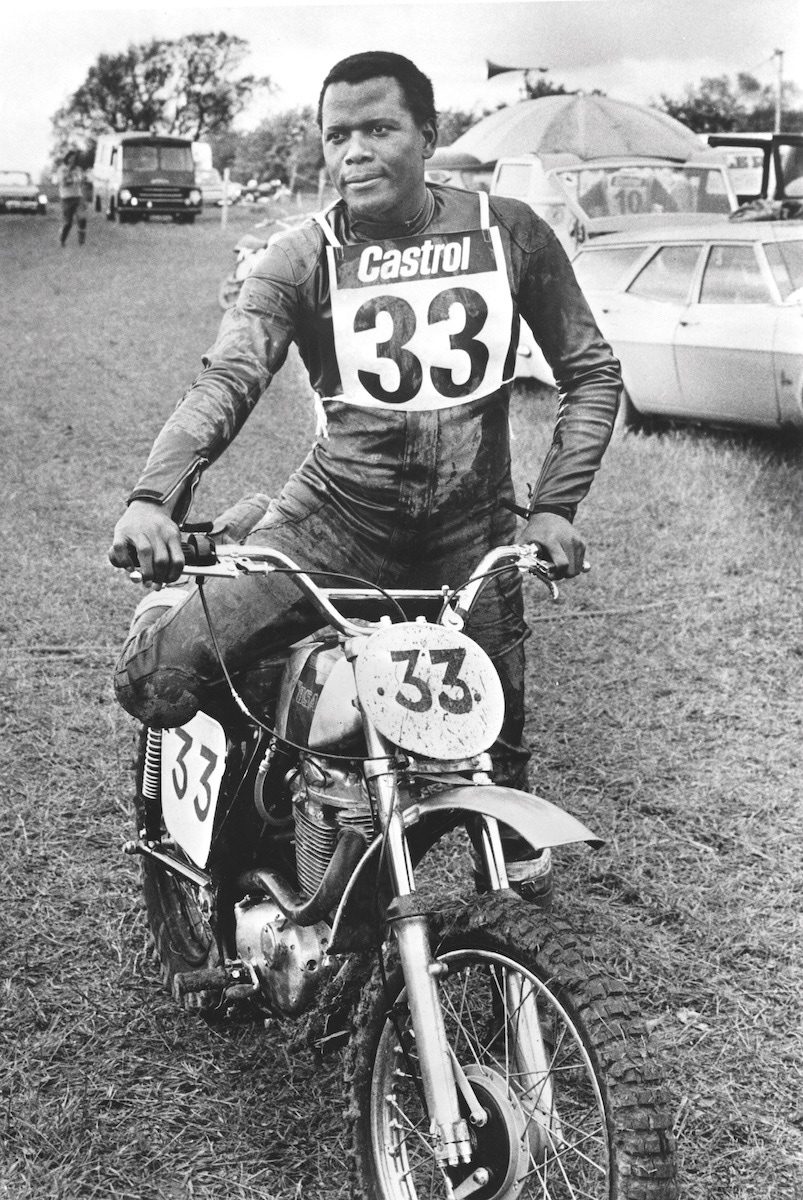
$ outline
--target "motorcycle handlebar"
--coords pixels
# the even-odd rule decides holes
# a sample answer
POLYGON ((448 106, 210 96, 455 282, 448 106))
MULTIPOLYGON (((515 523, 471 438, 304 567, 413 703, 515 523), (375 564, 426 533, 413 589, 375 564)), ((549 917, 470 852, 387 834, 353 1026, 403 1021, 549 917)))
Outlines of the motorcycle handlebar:
MULTIPOLYGON (((234 577, 241 573, 267 573, 277 569, 289 572, 299 589, 325 618, 327 622, 347 635, 366 632, 365 624, 358 625, 345 618, 334 605, 331 598, 358 597, 359 588, 322 588, 296 563, 286 555, 269 547, 236 543, 218 545, 206 534, 192 532, 182 537, 181 544, 185 559, 185 573, 192 575, 222 575, 234 577)), ((390 597, 400 597, 444 600, 444 610, 449 609, 462 623, 468 616, 489 576, 506 560, 514 560, 518 570, 535 575, 549 588, 555 600, 558 594, 553 577, 554 567, 537 545, 509 545, 495 548, 482 558, 469 582, 451 592, 447 589, 409 592, 387 589, 390 597)))

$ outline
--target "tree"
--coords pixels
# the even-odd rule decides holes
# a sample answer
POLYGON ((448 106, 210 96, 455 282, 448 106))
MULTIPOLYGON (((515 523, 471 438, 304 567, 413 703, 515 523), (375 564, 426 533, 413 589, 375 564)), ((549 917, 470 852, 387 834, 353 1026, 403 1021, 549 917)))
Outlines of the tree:
POLYGON ((171 44, 173 67, 165 112, 170 121, 169 132, 185 135, 197 140, 213 132, 230 127, 234 119, 247 105, 257 89, 271 87, 268 78, 259 79, 253 75, 236 75, 249 51, 248 43, 243 39, 222 32, 215 34, 190 34, 171 44))
POLYGON ((89 71, 84 82, 55 114, 53 123, 58 152, 68 143, 88 144, 95 141, 101 133, 131 130, 148 130, 160 124, 165 104, 164 95, 172 70, 167 44, 154 40, 141 46, 130 46, 126 52, 118 55, 101 54, 89 71))
MULTIPOLYGON (((697 133, 768 131, 774 129, 776 100, 774 88, 762 85, 754 76, 747 73, 739 73, 734 81, 726 75, 703 78, 697 86, 688 85, 680 99, 662 95, 657 106, 697 133)), ((803 130, 803 112, 793 106, 800 100, 800 91, 794 84, 788 83, 784 87, 782 128, 786 131, 803 130)))
POLYGON ((278 179, 292 187, 296 182, 317 187, 318 172, 323 165, 323 154, 315 110, 309 106, 287 110, 264 119, 253 131, 240 135, 235 158, 232 167, 238 178, 247 180, 253 178, 262 181, 278 179))
POLYGON ((463 110, 446 109, 439 112, 438 117, 438 145, 443 146, 448 146, 480 120, 477 115, 463 110))
POLYGON ((133 46, 120 55, 100 55, 82 84, 52 117, 57 153, 68 143, 90 146, 102 132, 148 131, 186 135, 196 141, 229 127, 258 90, 272 87, 269 79, 238 73, 249 51, 246 40, 222 32, 188 35, 174 41, 156 40, 133 46))
POLYGON ((528 100, 537 99, 545 96, 573 94, 561 84, 552 82, 544 73, 530 70, 525 72, 523 82, 524 99, 528 100))

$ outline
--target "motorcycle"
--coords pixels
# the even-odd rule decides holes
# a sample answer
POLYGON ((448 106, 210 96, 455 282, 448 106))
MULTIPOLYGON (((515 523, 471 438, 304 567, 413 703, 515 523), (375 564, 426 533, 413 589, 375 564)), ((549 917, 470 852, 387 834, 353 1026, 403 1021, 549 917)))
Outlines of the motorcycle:
POLYGON ((179 729, 140 729, 134 806, 138 834, 124 849, 139 859, 147 919, 165 980, 177 1002, 214 1018, 297 1019, 300 1036, 321 1051, 342 1048, 352 1195, 373 1199, 574 1200, 669 1200, 677 1196, 673 1142, 663 1088, 644 1029, 620 982, 609 979, 569 924, 516 896, 509 886, 500 828, 506 826, 539 850, 577 843, 603 844, 583 823, 543 798, 494 784, 489 752, 503 722, 503 690, 493 662, 463 630, 483 585, 503 569, 530 573, 557 594, 549 565, 533 546, 502 546, 484 557, 469 581, 454 590, 384 591, 372 585, 321 586, 286 555, 260 545, 217 543, 200 532, 184 535, 186 585, 203 587, 205 579, 282 571, 321 617, 321 630, 290 648, 271 720, 242 701, 225 664, 220 665, 242 718, 226 729, 203 710, 179 729), (470 882, 465 892, 453 882, 416 886, 430 860, 458 830, 470 882))
POLYGON ((234 247, 236 258, 234 270, 221 282, 218 294, 218 302, 221 309, 226 310, 235 305, 244 281, 253 269, 259 257, 268 245, 268 238, 252 233, 247 233, 237 241, 234 247))
POLYGON ((253 270, 260 256, 270 243, 284 232, 292 229, 306 219, 306 214, 297 216, 263 221, 254 226, 255 230, 263 229, 269 226, 274 230, 270 235, 259 234, 252 232, 246 233, 238 240, 233 249, 236 256, 235 267, 220 284, 218 295, 219 307, 225 311, 235 305, 245 280, 253 270))

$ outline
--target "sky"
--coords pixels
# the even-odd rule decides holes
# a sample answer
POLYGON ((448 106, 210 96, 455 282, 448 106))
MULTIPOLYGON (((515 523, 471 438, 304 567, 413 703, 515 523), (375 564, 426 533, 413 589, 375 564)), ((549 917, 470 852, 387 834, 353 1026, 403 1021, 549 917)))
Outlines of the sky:
POLYGON ((461 0, 434 4, 400 0, 365 0, 361 3, 283 3, 239 1, 227 7, 201 8, 185 0, 145 9, 124 0, 108 0, 88 9, 75 0, 56 5, 34 1, 5 8, 0 43, 0 168, 29 170, 37 177, 48 163, 52 140, 51 116, 83 82, 97 55, 122 53, 132 44, 222 30, 245 39, 251 48, 243 70, 271 77, 277 91, 269 101, 263 100, 240 119, 240 128, 252 127, 269 112, 316 102, 321 80, 338 59, 360 50, 391 49, 410 57, 432 78, 438 107, 480 110, 520 99, 520 75, 487 78, 487 60, 509 67, 547 67, 549 79, 571 90, 597 88, 618 99, 649 105, 663 94, 679 97, 706 76, 750 72, 764 85, 776 84, 781 49, 783 78, 803 89, 803 3, 799 0, 461 0))

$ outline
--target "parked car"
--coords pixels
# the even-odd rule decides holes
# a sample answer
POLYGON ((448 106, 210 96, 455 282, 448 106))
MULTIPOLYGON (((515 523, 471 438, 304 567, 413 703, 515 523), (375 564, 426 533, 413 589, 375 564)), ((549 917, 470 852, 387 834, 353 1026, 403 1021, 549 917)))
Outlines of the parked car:
POLYGON ((48 196, 34 183, 30 174, 20 170, 0 170, 0 211, 26 211, 43 215, 47 213, 48 196))
MULTIPOLYGON (((602 332, 621 362, 625 390, 623 418, 626 425, 636 428, 651 417, 736 426, 776 427, 803 426, 803 221, 741 221, 611 235, 582 247, 572 265, 602 332)), ((524 339, 540 354, 528 330, 524 327, 524 339)))
MULTIPOLYGON (((224 181, 219 170, 215 168, 201 169, 196 167, 196 183, 201 189, 204 206, 222 206, 224 199, 224 181)), ((229 203, 235 203, 240 199, 243 190, 242 185, 235 181, 230 179, 225 187, 229 203)))
POLYGON ((248 181, 244 186, 242 194, 243 203, 259 203, 266 204, 273 200, 283 199, 290 196, 290 190, 278 179, 260 182, 255 178, 248 181))
POLYGON ((523 155, 498 159, 491 183, 491 195, 512 196, 525 202, 553 228, 570 256, 587 240, 627 229, 647 228, 671 221, 678 224, 698 222, 701 218, 726 220, 739 204, 731 183, 725 154, 701 148, 697 157, 686 162, 633 156, 580 160, 574 155, 523 155))

